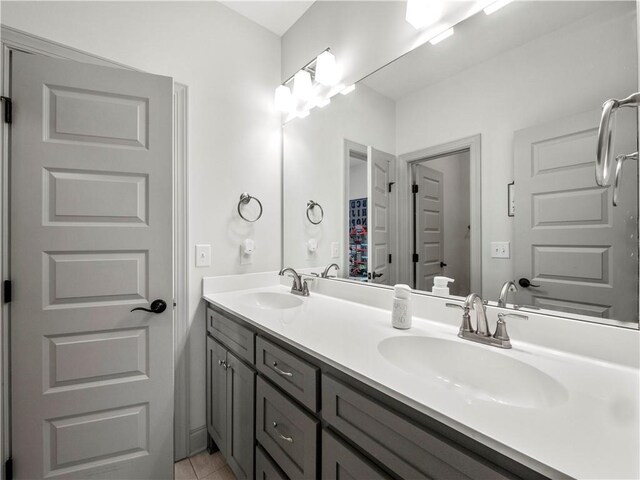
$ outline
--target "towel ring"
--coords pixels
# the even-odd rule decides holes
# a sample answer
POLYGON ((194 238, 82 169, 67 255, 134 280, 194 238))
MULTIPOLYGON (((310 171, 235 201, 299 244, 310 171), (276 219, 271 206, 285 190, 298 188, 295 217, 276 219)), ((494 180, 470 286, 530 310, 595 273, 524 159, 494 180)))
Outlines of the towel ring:
POLYGON ((306 215, 310 223, 317 225, 321 223, 324 217, 324 214, 323 209, 320 204, 312 200, 308 200, 307 206, 306 215), (319 220, 317 222, 312 220, 310 217, 310 211, 314 209, 316 207, 320 208, 321 215, 319 220))
POLYGON ((261 218, 263 211, 263 207, 259 199, 250 195, 246 192, 241 194, 240 199, 238 203, 237 210, 240 217, 244 220, 251 223, 255 222, 261 218), (260 210, 258 216, 254 219, 249 219, 244 216, 241 210, 241 205, 247 205, 252 199, 257 202, 260 210))
POLYGON ((620 108, 625 107, 638 107, 640 104, 640 92, 631 95, 624 99, 609 99, 604 103, 598 131, 597 153, 596 158, 596 184, 603 187, 609 186, 611 174, 613 147, 613 137, 614 129, 612 120, 615 120, 615 111, 620 108))

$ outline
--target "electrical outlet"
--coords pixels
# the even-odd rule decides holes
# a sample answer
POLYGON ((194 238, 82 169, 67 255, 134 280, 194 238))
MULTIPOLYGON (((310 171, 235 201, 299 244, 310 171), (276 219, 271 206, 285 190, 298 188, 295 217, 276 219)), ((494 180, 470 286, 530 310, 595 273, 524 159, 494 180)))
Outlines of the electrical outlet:
POLYGON ((339 242, 332 242, 331 245, 331 258, 339 258, 339 242))
POLYGON ((510 258, 510 242, 491 242, 491 258, 510 258))
POLYGON ((211 245, 198 244, 196 247, 196 267, 207 267, 211 266, 211 245))

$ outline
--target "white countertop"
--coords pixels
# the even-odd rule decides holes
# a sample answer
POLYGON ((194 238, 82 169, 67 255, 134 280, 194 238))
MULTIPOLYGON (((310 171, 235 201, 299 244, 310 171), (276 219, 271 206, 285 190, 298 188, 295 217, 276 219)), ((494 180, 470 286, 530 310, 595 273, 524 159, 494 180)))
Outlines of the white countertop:
MULTIPOLYGON (((611 479, 637 479, 640 475, 640 438, 639 417, 640 373, 636 368, 521 342, 512 334, 512 350, 504 350, 472 343, 458 338, 456 326, 414 316, 413 329, 402 331, 392 328, 390 310, 366 305, 313 292, 310 297, 302 298, 302 306, 284 310, 266 309, 248 305, 242 296, 252 292, 290 292, 288 287, 278 285, 238 291, 206 294, 204 299, 238 315, 274 335, 373 386, 391 396, 539 472, 557 478, 559 473, 576 478, 611 479), (557 380, 567 391, 566 401, 555 406, 540 408, 523 408, 470 397, 430 375, 418 377, 390 363, 377 349, 382 340, 396 336, 429 336, 469 344, 528 363, 557 380)), ((483 365, 469 364, 467 368, 480 371, 483 365)))

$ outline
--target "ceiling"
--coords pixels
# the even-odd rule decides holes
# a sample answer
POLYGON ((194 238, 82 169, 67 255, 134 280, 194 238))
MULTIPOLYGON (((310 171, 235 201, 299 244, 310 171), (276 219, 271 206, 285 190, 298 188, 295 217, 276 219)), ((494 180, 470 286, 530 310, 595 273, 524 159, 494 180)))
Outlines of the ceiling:
POLYGON ((309 8, 313 4, 315 0, 286 0, 282 1, 262 0, 255 1, 233 0, 220 1, 224 5, 256 23, 266 28, 279 36, 283 35, 309 8))

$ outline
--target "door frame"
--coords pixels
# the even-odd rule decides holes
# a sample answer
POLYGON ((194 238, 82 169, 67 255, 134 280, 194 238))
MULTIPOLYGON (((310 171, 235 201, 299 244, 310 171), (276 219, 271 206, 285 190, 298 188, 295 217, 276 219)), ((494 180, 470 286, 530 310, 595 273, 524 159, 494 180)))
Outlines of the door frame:
MULTIPOLYGON (((188 324, 188 86, 174 81, 173 111, 173 263, 174 341, 175 382, 174 399, 174 456, 176 460, 186 457, 190 453, 189 442, 189 409, 188 324)), ((141 70, 0 24, 0 63, 2 67, 0 78, 0 90, 3 96, 10 97, 10 53, 14 50, 51 57, 116 68, 139 71, 141 70)), ((2 388, 0 399, 0 453, 1 467, 11 456, 10 357, 10 306, 3 301, 0 310, 0 377, 2 388)), ((9 207, 10 193, 9 171, 10 147, 9 143, 10 127, 2 121, 0 140, 0 269, 3 280, 11 278, 10 261, 10 211, 9 207)), ((0 467, 0 479, 5 480, 5 470, 0 467)))
MULTIPOLYGON (((399 202, 399 210, 402 216, 400 238, 404 239, 399 243, 399 257, 409 259, 412 253, 413 223, 411 217, 412 213, 412 194, 409 185, 412 178, 412 165, 426 159, 468 150, 470 154, 470 219, 471 223, 470 268, 470 286, 472 292, 482 295, 482 269, 481 186, 481 134, 475 135, 409 152, 398 156, 398 177, 400 195, 399 202)), ((412 278, 412 263, 408 262, 399 262, 401 278, 407 279, 412 278)))

